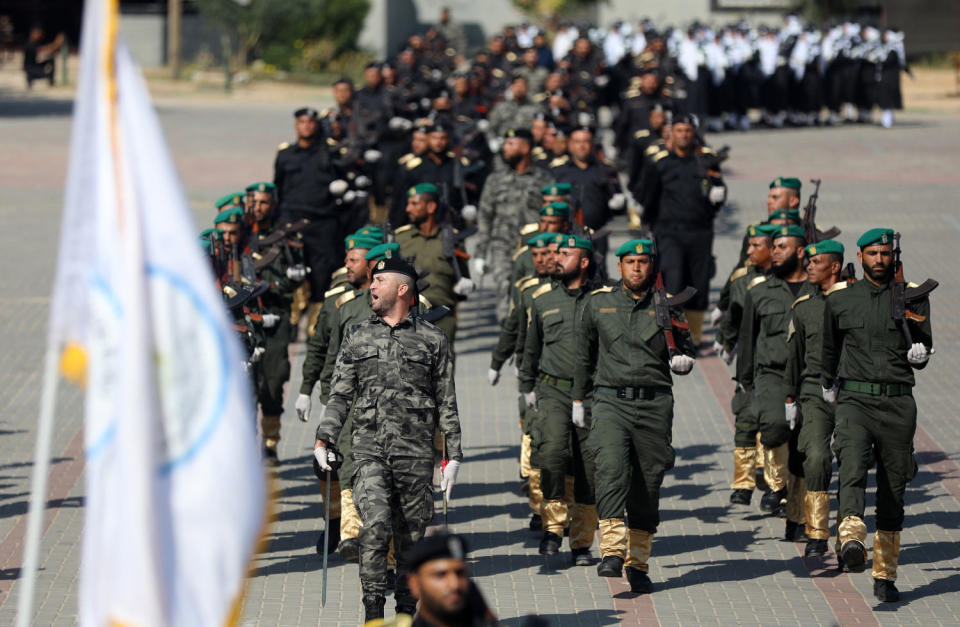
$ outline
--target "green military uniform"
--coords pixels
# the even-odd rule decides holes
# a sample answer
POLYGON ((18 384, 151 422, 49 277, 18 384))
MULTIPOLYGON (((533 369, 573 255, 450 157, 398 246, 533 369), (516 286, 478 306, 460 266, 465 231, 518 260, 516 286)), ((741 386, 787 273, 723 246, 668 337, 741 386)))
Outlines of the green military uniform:
POLYGON ((398 556, 396 596, 398 607, 414 607, 415 601, 406 585, 407 566, 404 559, 409 548, 421 538, 433 515, 432 477, 434 458, 433 438, 436 427, 445 435, 449 459, 462 460, 460 428, 451 359, 445 334, 436 326, 410 315, 391 328, 381 317, 372 316, 349 327, 339 349, 327 407, 317 431, 317 439, 335 443, 350 413, 354 413, 351 438, 356 504, 363 522, 360 532, 360 578, 364 596, 382 599, 386 588, 388 543, 394 540, 398 556))
MULTIPOLYGON (((572 391, 576 352, 577 326, 590 289, 585 286, 570 291, 561 283, 552 281, 532 290, 522 362, 519 370, 520 390, 523 395, 536 390, 538 419, 532 433, 532 443, 540 468, 540 487, 543 495, 542 514, 544 532, 555 534, 558 543, 569 518, 570 529, 569 540, 574 559, 581 555, 589 556, 589 548, 593 542, 597 519, 594 503, 594 452, 585 445, 590 432, 588 418, 585 427, 576 427, 571 421, 572 391), (572 475, 572 494, 568 493, 567 478, 572 475)), ((563 246, 593 250, 589 240, 565 235, 563 246)), ((585 398, 586 412, 589 416, 589 399, 585 398)))
MULTIPOLYGON (((741 385, 748 390, 753 390, 762 443, 764 448, 766 480, 771 491, 768 507, 777 515, 787 515, 792 522, 801 523, 802 512, 786 511, 790 485, 788 467, 789 452, 788 446, 792 433, 786 420, 784 400, 788 391, 784 377, 788 356, 786 339, 790 320, 790 308, 796 298, 813 292, 814 288, 805 281, 795 295, 787 282, 771 274, 766 274, 753 279, 748 286, 740 332, 739 355, 737 362, 737 377, 741 385)), ((802 237, 802 228, 783 226, 776 236, 802 237)), ((749 439, 744 435, 745 444, 749 439)))
MULTIPOLYGON (((824 292, 818 289, 797 299, 792 306, 793 311, 788 333, 789 356, 785 379, 788 385, 788 395, 796 400, 799 406, 801 419, 798 448, 802 456, 803 472, 807 488, 804 504, 807 536, 813 540, 825 540, 829 538, 829 498, 828 491, 832 475, 832 457, 830 445, 834 430, 835 408, 822 399, 820 385, 823 311, 826 297, 848 286, 841 280, 824 292)), ((830 252, 843 253, 843 247, 837 242, 822 242, 806 247, 807 256, 830 252)))
MULTIPOLYGON (((654 289, 649 289, 637 298, 621 284, 593 291, 585 304, 577 334, 577 348, 572 395, 574 400, 584 400, 593 389, 592 422, 588 445, 596 455, 595 486, 603 557, 626 558, 626 567, 645 573, 654 535, 659 523, 659 495, 664 473, 673 467, 675 458, 672 442, 673 409, 672 380, 664 330, 657 325, 654 306, 654 289)), ((618 255, 652 253, 652 244, 647 240, 632 240, 618 250, 618 255), (624 249, 636 245, 636 253, 624 249)), ((675 341, 682 354, 693 356, 694 350, 689 333, 684 330, 674 330, 675 341)), ((682 309, 671 311, 673 318, 682 319, 682 309)))
MULTIPOLYGON (((877 465, 876 520, 877 530, 873 546, 873 577, 878 583, 895 581, 899 554, 899 541, 904 519, 904 491, 918 470, 913 455, 913 440, 916 428, 917 410, 912 391, 915 381, 913 370, 925 367, 928 362, 912 363, 907 359, 908 346, 899 324, 892 319, 892 284, 876 285, 865 278, 828 296, 824 307, 820 386, 828 389, 839 379, 836 409, 835 444, 839 467, 839 518, 838 541, 843 559, 852 570, 861 571, 866 557, 865 494, 867 475, 875 458, 877 465)), ((932 344, 929 300, 922 298, 907 307, 921 320, 907 322, 914 342, 930 348, 932 344)), ((874 228, 856 242, 861 249, 871 245, 893 243, 893 231, 874 228)))

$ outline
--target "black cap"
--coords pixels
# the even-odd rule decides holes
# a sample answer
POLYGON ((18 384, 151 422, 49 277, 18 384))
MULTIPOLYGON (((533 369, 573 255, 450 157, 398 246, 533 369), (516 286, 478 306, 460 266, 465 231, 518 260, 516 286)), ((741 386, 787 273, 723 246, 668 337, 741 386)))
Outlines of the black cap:
POLYGON ((699 121, 696 115, 688 113, 682 113, 680 114, 675 114, 672 121, 673 125, 680 124, 688 124, 694 127, 695 130, 699 125, 699 121))
POLYGON ((371 277, 381 273, 396 273, 404 275, 410 278, 415 282, 419 279, 415 268, 409 263, 398 257, 392 257, 378 261, 371 272, 371 277))
POLYGON ((341 77, 334 81, 332 85, 335 86, 339 84, 348 84, 352 89, 354 85, 352 79, 345 77, 341 77))
POLYGON ((525 128, 513 128, 508 130, 505 134, 505 138, 517 138, 524 139, 529 141, 533 140, 532 134, 530 130, 525 128))
POLYGON ((319 113, 315 108, 309 107, 303 107, 298 109, 294 113, 294 117, 298 118, 302 116, 309 116, 315 119, 319 118, 319 113))
POLYGON ((408 550, 405 560, 410 572, 414 572, 426 562, 441 559, 456 559, 466 561, 468 548, 464 539, 458 535, 442 532, 437 534, 424 537, 408 550))

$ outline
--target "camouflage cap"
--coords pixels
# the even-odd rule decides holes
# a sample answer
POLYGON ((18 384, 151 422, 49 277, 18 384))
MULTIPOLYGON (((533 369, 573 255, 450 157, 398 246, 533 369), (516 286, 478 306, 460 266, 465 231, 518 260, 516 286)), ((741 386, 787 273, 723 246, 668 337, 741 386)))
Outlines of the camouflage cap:
POLYGON ((540 193, 544 196, 566 196, 572 194, 572 185, 569 183, 553 183, 543 187, 540 193))
POLYGON ((435 196, 439 196, 439 190, 436 185, 429 183, 420 183, 408 189, 407 194, 408 197, 423 194, 427 194, 435 196))
POLYGON ((862 249, 868 246, 875 245, 892 244, 894 240, 894 230, 887 228, 873 228, 864 233, 857 241, 857 246, 862 249))
POLYGON ((370 250, 381 244, 381 241, 377 238, 368 236, 348 235, 344 241, 346 250, 363 249, 370 250))
POLYGON ((769 188, 782 187, 791 189, 800 190, 802 185, 801 181, 797 178, 791 177, 778 177, 769 183, 769 188))
POLYGON ((539 215, 544 216, 554 216, 568 218, 570 213, 570 206, 568 203, 560 201, 554 201, 539 210, 539 215))
POLYGON ((215 202, 215 208, 219 210, 223 209, 224 207, 243 206, 245 198, 246 192, 235 192, 230 194, 229 194, 222 197, 215 202))
POLYGON ((844 254, 844 248, 843 244, 835 240, 823 240, 814 244, 809 244, 805 249, 805 256, 810 257, 821 254, 837 254, 841 256, 844 254))
POLYGON ((773 240, 785 237, 796 237, 801 239, 805 239, 805 233, 803 228, 798 225, 781 225, 775 227, 776 229, 772 237, 773 240))
POLYGON ((371 249, 365 256, 365 260, 370 261, 374 260, 389 259, 395 257, 399 257, 399 251, 400 247, 398 243, 394 242, 379 244, 371 249))
POLYGON ((578 248, 593 252, 593 244, 589 239, 571 234, 564 235, 560 238, 559 247, 562 248, 578 248))
POLYGON ((620 258, 630 255, 639 255, 643 254, 654 255, 654 246, 652 241, 647 239, 633 239, 626 242, 617 249, 616 256, 620 258))
POLYGON ((270 182, 259 182, 248 185, 245 189, 245 192, 249 193, 254 192, 267 192, 271 193, 275 192, 276 188, 275 184, 270 182))
POLYGON ((243 218, 243 210, 238 207, 235 207, 223 210, 218 213, 214 219, 214 224, 219 224, 223 223, 236 224, 242 222, 243 218))

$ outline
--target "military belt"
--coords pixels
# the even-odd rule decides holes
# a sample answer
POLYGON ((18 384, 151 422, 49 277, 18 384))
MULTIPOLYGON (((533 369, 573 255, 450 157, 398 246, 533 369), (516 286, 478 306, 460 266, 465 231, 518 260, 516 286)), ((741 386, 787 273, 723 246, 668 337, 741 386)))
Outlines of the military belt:
POLYGON ((820 383, 817 381, 804 381, 801 386, 801 394, 806 394, 818 397, 821 397, 822 393, 822 389, 820 383))
POLYGON ((614 395, 617 399, 632 400, 652 400, 659 394, 670 394, 672 389, 668 386, 620 387, 596 386, 597 391, 609 395, 614 395))
POLYGON ((571 391, 573 386, 573 381, 569 379, 558 378, 548 374, 542 373, 540 380, 545 383, 567 392, 571 391))
POLYGON ((842 390, 861 393, 876 396, 886 396, 891 397, 908 395, 912 395, 912 386, 906 384, 892 383, 885 384, 851 380, 844 380, 841 385, 842 390))

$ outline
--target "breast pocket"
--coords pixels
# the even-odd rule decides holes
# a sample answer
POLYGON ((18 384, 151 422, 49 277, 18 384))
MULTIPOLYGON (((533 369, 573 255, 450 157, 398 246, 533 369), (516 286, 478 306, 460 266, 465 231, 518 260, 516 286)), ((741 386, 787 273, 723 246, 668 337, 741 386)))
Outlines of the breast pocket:
POLYGON ((408 383, 421 390, 425 391, 431 389, 431 381, 433 360, 431 354, 426 350, 419 348, 406 348, 404 351, 404 362, 401 368, 401 376, 408 383))
POLYGON ((376 345, 363 345, 354 349, 353 354, 353 364, 357 374, 359 381, 373 381, 377 379, 379 375, 379 351, 376 345))
POLYGON ((781 303, 768 303, 761 310, 763 328, 765 335, 778 335, 787 332, 788 322, 786 314, 786 309, 781 303))
POLYGON ((563 338, 564 334, 564 317, 558 308, 544 312, 542 316, 543 340, 545 344, 553 343, 563 338))

